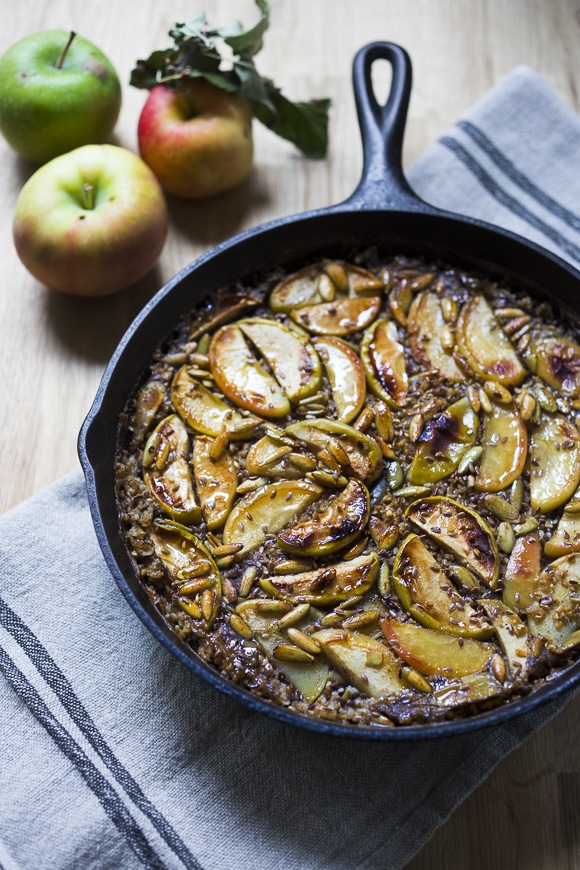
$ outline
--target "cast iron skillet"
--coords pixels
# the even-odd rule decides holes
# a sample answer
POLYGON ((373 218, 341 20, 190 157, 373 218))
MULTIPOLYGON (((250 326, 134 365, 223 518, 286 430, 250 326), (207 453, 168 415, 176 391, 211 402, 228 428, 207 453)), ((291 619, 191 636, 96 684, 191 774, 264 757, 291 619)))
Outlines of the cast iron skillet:
POLYGON ((328 734, 390 740, 449 735, 495 725, 551 699, 580 682, 580 661, 531 695, 465 720, 397 727, 389 729, 346 725, 310 718, 271 703, 234 684, 201 659, 172 633, 150 602, 136 578, 120 534, 114 492, 114 467, 120 414, 147 367, 154 349, 166 338, 183 315, 210 293, 243 277, 282 265, 290 269, 318 256, 343 257, 349 250, 377 243, 383 250, 419 252, 453 263, 482 268, 493 273, 503 274, 536 295, 548 295, 554 303, 580 308, 580 273, 551 253, 515 235, 474 220, 438 210, 416 197, 402 172, 401 151, 412 79, 411 62, 405 50, 395 44, 378 42, 363 47, 354 58, 353 84, 365 155, 361 182, 351 197, 338 205, 281 219, 242 233, 216 247, 182 270, 146 305, 124 336, 106 370, 92 407, 79 434, 79 453, 86 479, 90 508, 98 539, 110 570, 126 599, 146 626, 182 663, 227 695, 287 723, 328 734), (372 64, 385 59, 392 65, 392 85, 386 106, 377 102, 371 79, 372 64))

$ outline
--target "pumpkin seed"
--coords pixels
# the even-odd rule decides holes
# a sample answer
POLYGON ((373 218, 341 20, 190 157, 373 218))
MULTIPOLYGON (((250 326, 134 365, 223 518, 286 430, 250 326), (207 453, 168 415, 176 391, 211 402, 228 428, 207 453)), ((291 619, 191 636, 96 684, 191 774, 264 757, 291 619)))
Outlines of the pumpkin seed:
POLYGON ((287 629, 288 638, 299 648, 313 656, 317 655, 321 651, 321 647, 318 641, 308 635, 299 629, 292 626, 287 629))
POLYGON ((336 286, 330 276, 324 271, 319 277, 317 286, 318 292, 325 302, 329 302, 333 301, 336 295, 336 286))
POLYGON ((456 301, 452 297, 444 296, 441 300, 441 309, 442 315, 447 324, 452 324, 457 320, 458 308, 456 301))
POLYGON ((572 499, 565 505, 564 510, 565 513, 574 514, 580 514, 580 498, 576 497, 572 499))
POLYGON ((249 595, 257 574, 257 569, 255 565, 250 565, 245 570, 242 576, 238 591, 238 595, 243 598, 245 598, 249 595))
POLYGON ((215 559, 222 557, 225 557, 236 554, 241 551, 245 545, 241 542, 233 542, 228 544, 221 544, 212 548, 212 554, 215 559))
POLYGON ((424 419, 423 414, 419 412, 414 415, 411 420, 409 426, 409 431, 408 435, 409 439, 412 443, 416 443, 418 441, 422 431, 424 423, 424 419))
POLYGON ((409 485, 400 488, 394 491, 393 495, 401 498, 419 496, 428 494, 432 489, 428 486, 424 486, 416 485, 418 486, 409 485))
POLYGON ((284 662, 297 663, 309 663, 314 661, 314 656, 308 652, 295 645, 282 643, 277 645, 273 651, 274 658, 284 662))
POLYGON ((467 389, 467 397, 470 404, 472 408, 475 413, 479 413, 481 407, 481 403, 478 389, 472 385, 469 385, 467 389))
POLYGON ((525 313, 522 309, 518 308, 512 308, 507 307, 503 308, 498 308, 494 309, 494 313, 497 318, 502 319, 509 319, 525 315, 525 313))
POLYGON ((386 473, 386 478, 391 490, 395 490, 399 488, 403 482, 404 478, 404 474, 402 466, 398 460, 395 460, 387 464, 386 473))
MULTIPOLYGON (((194 595, 207 589, 214 581, 213 575, 209 577, 200 577, 196 579, 188 580, 179 587, 179 593, 187 596, 194 595)), ((208 571, 210 566, 208 562, 208 571)))
POLYGON ((479 582, 473 573, 464 566, 456 564, 448 569, 448 573, 454 581, 460 585, 470 589, 474 589, 479 588, 479 582))
POLYGON ((538 528, 538 521, 533 517, 528 517, 523 523, 517 524, 513 526, 515 534, 519 537, 527 534, 534 531, 538 528))
POLYGON ((312 471, 316 468, 316 459, 312 456, 306 456, 302 454, 294 452, 291 452, 288 456, 288 460, 298 469, 305 472, 312 471))
POLYGON ((384 402, 380 400, 375 403, 375 423, 378 435, 388 443, 394 437, 394 427, 391 409, 384 402))
POLYGON ((470 467, 478 462, 483 452, 482 446, 477 445, 465 451, 458 465, 457 470, 459 474, 463 474, 468 471, 470 467))
POLYGON ((415 668, 404 666, 401 670, 401 675, 409 684, 411 686, 417 690, 424 693, 431 693, 432 689, 428 682, 415 668))
POLYGON ((519 400, 520 414, 524 422, 529 421, 534 415, 536 408, 536 400, 532 393, 526 390, 520 396, 519 400))
POLYGON ((183 598, 179 597, 178 600, 179 605, 181 608, 183 610, 194 619, 202 619, 202 612, 200 606, 196 602, 184 597, 183 598))
POLYGON ((356 430, 364 432, 371 424, 374 420, 375 416, 373 410, 369 408, 365 408, 360 414, 356 420, 352 425, 356 430))
POLYGON ((514 529, 510 523, 503 521, 498 525, 496 536, 497 544, 501 551, 507 554, 511 552, 515 544, 516 535, 514 529))
POLYGON ((262 599, 256 602, 255 607, 258 611, 275 615, 282 615, 292 609, 292 605, 288 602, 274 599, 262 599))
POLYGON ((373 625, 378 621, 380 614, 378 610, 370 609, 356 613, 344 620, 342 624, 343 627, 351 630, 355 630, 373 625))
POLYGON ((490 398, 488 394, 484 389, 479 389, 479 397, 481 408, 488 414, 492 414, 493 408, 490 398))
POLYGON ((229 443, 230 435, 226 428, 224 426, 210 445, 208 451, 209 458, 214 462, 218 462, 229 443))
POLYGON ((231 613, 229 619, 229 623, 232 629, 240 636, 245 639, 250 639, 253 633, 251 629, 242 617, 236 613, 231 613))
POLYGON ((510 491, 510 500, 512 505, 519 513, 522 507, 524 490, 523 478, 519 477, 513 481, 510 491))
POLYGON ((493 381, 485 381, 484 386, 485 392, 493 399, 501 404, 510 404, 512 400, 512 396, 509 390, 500 383, 493 381))
POLYGON ((482 500, 491 512, 499 519, 513 521, 519 517, 519 512, 514 505, 495 493, 489 493, 484 495, 482 500))
POLYGON ((267 478, 263 477, 252 477, 247 479, 238 485, 236 489, 236 493, 241 494, 247 493, 255 490, 259 488, 267 483, 267 478))
POLYGON ((504 658, 498 653, 493 655, 491 662, 491 669, 493 674, 500 683, 504 682, 506 678, 507 672, 506 664, 504 658))
POLYGON ((439 337, 441 345, 445 350, 452 350, 455 346, 455 336, 454 331, 449 324, 445 324, 440 331, 439 337))
POLYGON ((335 261, 327 261, 324 265, 324 269, 326 273, 330 278, 337 289, 342 292, 347 292, 349 285, 347 272, 341 264, 335 261))
POLYGON ((274 573, 277 575, 281 575, 299 573, 309 570, 312 566, 307 561, 298 559, 288 559, 278 562, 274 567, 274 573))
POLYGON ((306 602, 299 604, 279 619, 277 624, 279 629, 284 629, 289 628, 302 620, 308 615, 310 608, 310 604, 306 602))
POLYGON ((378 581, 378 589, 379 593, 383 598, 390 594, 391 590, 390 568, 388 563, 385 558, 381 563, 378 581))
POLYGON ((534 389, 536 400, 542 409, 549 413, 553 413, 557 411, 557 404, 554 395, 546 388, 542 385, 537 384, 534 389))

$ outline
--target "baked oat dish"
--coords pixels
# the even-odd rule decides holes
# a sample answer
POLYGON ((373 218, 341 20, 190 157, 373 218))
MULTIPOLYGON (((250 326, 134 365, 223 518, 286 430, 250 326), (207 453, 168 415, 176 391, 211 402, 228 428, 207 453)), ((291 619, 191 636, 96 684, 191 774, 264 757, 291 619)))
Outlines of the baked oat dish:
POLYGON ((154 355, 120 422, 115 481, 120 526, 134 569, 154 605, 177 636, 225 677, 269 702, 318 719, 387 728, 467 717, 513 701, 536 690, 575 661, 580 645, 580 345, 575 323, 506 281, 419 257, 381 255, 373 248, 340 260, 320 260, 222 289, 186 317, 154 355))

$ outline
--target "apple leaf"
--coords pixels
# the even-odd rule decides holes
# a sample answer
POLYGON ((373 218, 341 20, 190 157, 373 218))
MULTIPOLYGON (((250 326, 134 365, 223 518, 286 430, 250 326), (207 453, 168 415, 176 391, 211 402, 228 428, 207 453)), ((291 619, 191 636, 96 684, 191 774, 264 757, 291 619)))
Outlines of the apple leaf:
POLYGON ((188 79, 203 78, 218 88, 237 94, 250 102, 255 118, 281 137, 291 142, 308 157, 319 159, 326 157, 328 143, 328 114, 331 103, 330 99, 320 99, 307 102, 291 102, 270 79, 260 76, 252 58, 262 49, 264 35, 269 25, 269 0, 255 0, 261 14, 260 21, 248 31, 238 22, 226 28, 210 29, 204 13, 176 25, 168 32, 174 41, 174 47, 155 51, 146 59, 138 60, 131 74, 130 85, 149 90, 160 84, 175 88, 185 88, 188 79), (220 42, 227 46, 226 56, 221 53, 220 42))

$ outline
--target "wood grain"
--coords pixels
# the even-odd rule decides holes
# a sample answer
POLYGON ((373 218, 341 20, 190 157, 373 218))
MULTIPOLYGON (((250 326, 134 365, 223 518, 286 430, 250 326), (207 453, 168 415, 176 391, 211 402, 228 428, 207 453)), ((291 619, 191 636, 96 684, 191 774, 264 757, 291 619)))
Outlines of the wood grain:
MULTIPOLYGON (((358 47, 379 38, 404 45, 413 59, 414 81, 404 152, 407 166, 455 121, 467 107, 517 64, 528 64, 538 71, 569 106, 580 110, 580 2, 574 0, 271 0, 272 24, 257 64, 294 99, 332 96, 331 149, 326 162, 303 160, 292 147, 256 124, 256 162, 250 178, 236 190, 204 203, 170 202, 171 228, 167 245, 153 274, 117 297, 97 301, 64 298, 38 285, 19 263, 12 244, 11 219, 18 192, 32 170, 0 141, 0 185, 3 207, 0 213, 0 370, 2 377, 2 409, 0 433, 0 510, 7 509, 77 466, 76 437, 107 361, 131 319, 160 286, 195 257, 223 239, 272 218, 338 202, 354 191, 362 167, 361 149, 351 88, 351 61, 358 47)), ((500 765, 440 829, 409 866, 409 870, 435 868, 570 870, 580 867, 580 699, 500 765)), ((30 32, 55 27, 76 30, 99 45, 112 60, 122 78, 124 102, 114 141, 136 151, 136 123, 145 96, 127 84, 134 60, 168 43, 167 31, 172 24, 205 9, 211 22, 224 25, 238 18, 248 24, 257 16, 252 0, 174 0, 170 3, 153 0, 100 0, 19 0, 3 9, 0 52, 30 32)))

